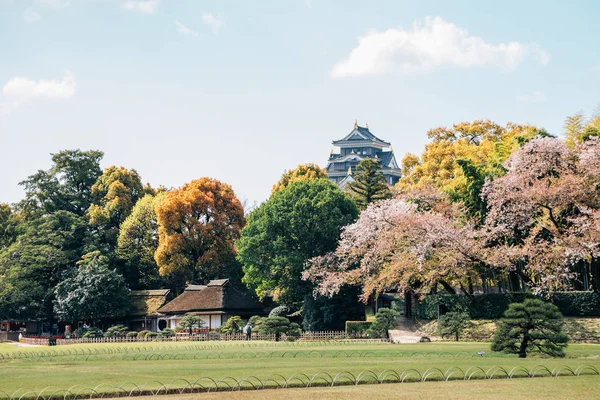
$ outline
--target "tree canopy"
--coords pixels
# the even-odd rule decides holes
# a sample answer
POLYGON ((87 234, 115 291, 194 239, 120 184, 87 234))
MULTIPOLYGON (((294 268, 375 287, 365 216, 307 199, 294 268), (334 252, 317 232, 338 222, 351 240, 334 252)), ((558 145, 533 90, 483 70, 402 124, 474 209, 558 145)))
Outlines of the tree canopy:
POLYGON ((285 171, 280 179, 273 187, 272 191, 273 193, 282 189, 294 182, 300 180, 320 179, 322 178, 327 179, 328 177, 326 171, 317 165, 312 163, 302 164, 298 165, 295 169, 289 171, 285 171))
POLYGON ((562 331, 563 317, 556 306, 538 299, 528 299, 521 303, 512 303, 505 313, 496 332, 492 346, 492 351, 501 351, 519 355, 519 358, 525 358, 529 352, 539 352, 554 357, 564 357, 568 338, 562 331))
POLYGON ((312 286, 300 278, 307 260, 335 249, 342 227, 355 219, 358 213, 355 203, 346 197, 340 190, 326 179, 295 181, 285 188, 272 194, 269 199, 252 212, 238 242, 238 259, 244 267, 244 282, 260 296, 270 293, 282 304, 295 305, 301 304, 304 297, 312 291, 312 286))
POLYGON ((122 276, 108 267, 108 259, 99 252, 95 251, 84 255, 78 263, 78 268, 72 277, 65 279, 56 286, 55 293, 56 299, 54 303, 54 310, 59 318, 66 321, 80 321, 85 320, 94 322, 102 319, 123 317, 129 310, 129 291, 122 276))
POLYGON ((159 228, 159 244, 154 256, 161 275, 182 283, 186 281, 201 283, 213 279, 233 274, 232 268, 239 268, 235 262, 234 240, 238 238, 245 221, 243 208, 230 186, 219 181, 209 178, 200 178, 189 183, 180 188, 167 192, 163 201, 158 204, 156 209, 159 228))
POLYGON ((165 199, 166 193, 160 192, 155 195, 147 194, 137 201, 130 214, 120 226, 117 247, 117 254, 124 262, 123 270, 126 281, 132 289, 159 289, 163 281, 159 274, 159 268, 154 258, 159 243, 158 232, 158 223, 156 211, 157 206, 165 199))
POLYGON ((53 166, 47 171, 39 171, 20 183, 25 189, 25 199, 21 202, 19 207, 27 214, 38 216, 45 213, 50 213, 61 210, 68 211, 80 216, 84 216, 92 202, 91 188, 102 173, 99 163, 103 156, 101 151, 66 150, 52 155, 53 166))
POLYGON ((138 200, 143 194, 143 188, 139 174, 134 170, 129 170, 123 167, 112 166, 104 170, 104 171, 91 188, 92 203, 88 210, 88 214, 91 225, 97 229, 102 238, 102 243, 108 245, 112 250, 116 247, 119 230, 120 225, 127 217, 138 200))

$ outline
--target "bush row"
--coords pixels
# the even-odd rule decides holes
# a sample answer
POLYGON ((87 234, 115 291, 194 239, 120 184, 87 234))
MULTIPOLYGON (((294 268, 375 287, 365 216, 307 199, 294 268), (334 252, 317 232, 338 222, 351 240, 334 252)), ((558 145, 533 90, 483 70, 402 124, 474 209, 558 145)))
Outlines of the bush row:
POLYGON ((372 323, 371 321, 346 321, 345 326, 345 330, 347 335, 351 337, 366 337, 366 332, 370 327, 372 323))
POLYGON ((537 297, 551 302, 556 305, 564 316, 583 317, 600 317, 600 293, 592 292, 555 292, 547 296, 537 296, 531 293, 495 293, 475 295, 472 300, 467 295, 457 295, 443 294, 423 296, 416 304, 416 317, 420 319, 436 319, 438 315, 438 306, 440 315, 453 311, 469 313, 471 318, 480 319, 495 319, 500 318, 511 303, 522 302, 527 298, 533 298, 537 297))

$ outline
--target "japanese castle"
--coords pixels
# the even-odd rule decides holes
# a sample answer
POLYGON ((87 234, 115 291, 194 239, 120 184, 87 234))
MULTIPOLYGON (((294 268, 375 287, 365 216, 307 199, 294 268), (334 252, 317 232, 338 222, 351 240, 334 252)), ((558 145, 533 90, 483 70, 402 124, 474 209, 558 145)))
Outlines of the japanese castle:
POLYGON ((382 172, 385 177, 388 184, 393 185, 397 183, 401 176, 401 172, 396 160, 390 143, 380 139, 370 132, 368 125, 362 127, 355 121, 353 130, 343 138, 332 142, 332 144, 340 149, 340 153, 331 152, 326 169, 329 179, 336 184, 342 189, 349 183, 355 180, 351 177, 355 171, 358 164, 365 158, 370 158, 380 163, 382 167, 382 172))

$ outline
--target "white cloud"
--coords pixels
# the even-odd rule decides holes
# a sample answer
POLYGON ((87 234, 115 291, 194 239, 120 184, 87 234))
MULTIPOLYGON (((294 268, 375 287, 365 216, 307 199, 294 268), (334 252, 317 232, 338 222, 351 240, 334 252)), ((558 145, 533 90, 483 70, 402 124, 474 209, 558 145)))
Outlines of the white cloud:
POLYGON ((29 8, 25 10, 23 17, 25 21, 30 23, 39 21, 41 18, 41 16, 36 12, 32 9, 29 8))
POLYGON ((212 30, 214 34, 217 34, 220 29, 224 26, 224 22, 218 18, 216 17, 211 13, 206 13, 206 12, 201 15, 203 23, 211 27, 212 30))
POLYGON ((532 103, 545 102, 547 99, 545 95, 541 92, 537 90, 535 90, 531 93, 526 95, 521 95, 516 97, 519 102, 527 102, 532 103))
POLYGON ((152 13, 156 10, 160 3, 160 0, 123 0, 123 7, 126 9, 140 11, 146 13, 152 13))
POLYGON ((365 36, 358 38, 358 46, 353 49, 348 58, 335 65, 331 73, 332 78, 338 78, 379 75, 390 73, 408 74, 421 71, 428 71, 443 66, 451 66, 463 68, 490 66, 513 70, 527 58, 533 58, 544 66, 548 61, 548 55, 541 47, 534 43, 528 44, 517 42, 501 43, 496 45, 486 42, 481 38, 470 35, 468 31, 438 17, 426 17, 423 24, 415 21, 411 29, 393 28, 383 32, 372 31, 365 36))
POLYGON ((67 99, 73 97, 76 91, 76 83, 73 75, 70 71, 66 71, 62 80, 43 80, 35 81, 29 78, 23 77, 13 77, 3 86, 2 91, 3 98, 0 101, 0 115, 5 115, 27 102, 36 98, 59 99, 67 99))
POLYGON ((312 1, 310 0, 305 0, 305 4, 307 8, 311 9, 313 8, 312 1))
POLYGON ((187 35, 198 36, 198 32, 193 30, 190 28, 189 28, 179 21, 177 20, 175 20, 175 24, 179 33, 185 35, 187 35))

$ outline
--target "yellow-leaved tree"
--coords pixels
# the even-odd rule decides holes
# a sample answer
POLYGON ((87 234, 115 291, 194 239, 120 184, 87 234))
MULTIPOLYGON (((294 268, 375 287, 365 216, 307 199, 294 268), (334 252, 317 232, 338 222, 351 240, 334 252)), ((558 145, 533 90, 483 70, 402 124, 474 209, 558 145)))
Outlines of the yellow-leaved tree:
POLYGON ((274 193, 288 186, 293 182, 301 180, 305 180, 325 178, 326 180, 328 177, 326 171, 317 165, 312 163, 302 164, 298 165, 295 169, 289 171, 285 171, 279 181, 273 186, 272 193, 274 193))
POLYGON ((452 201, 460 201, 464 203, 470 215, 481 220, 485 211, 485 205, 480 195, 482 186, 487 178, 503 175, 505 171, 502 165, 511 153, 536 136, 549 135, 533 126, 508 123, 505 127, 488 120, 478 120, 471 122, 464 122, 454 125, 450 128, 442 127, 431 129, 427 134, 430 140, 420 158, 409 153, 402 160, 402 176, 395 188, 401 195, 431 187, 436 188, 447 194, 452 201))

